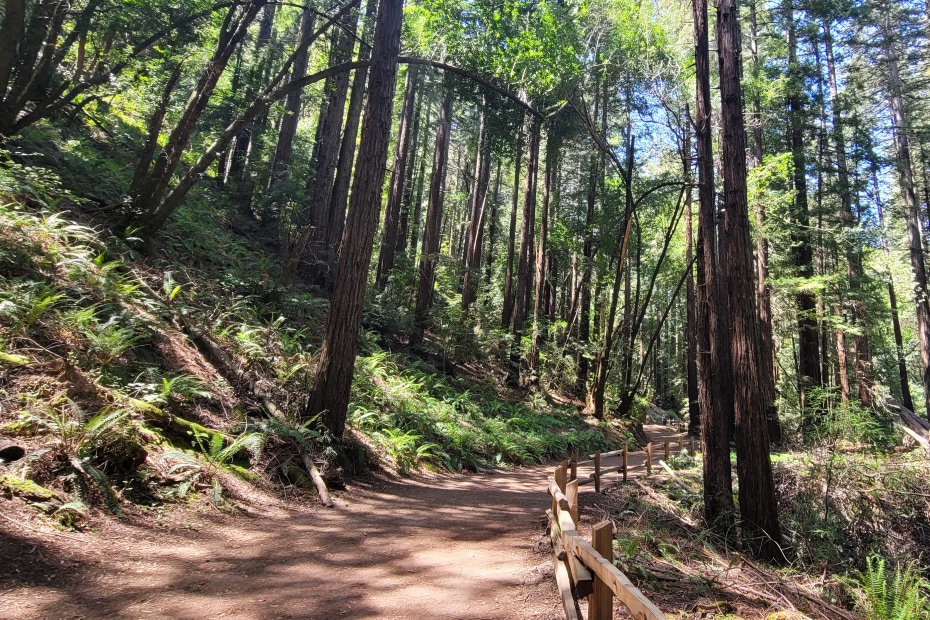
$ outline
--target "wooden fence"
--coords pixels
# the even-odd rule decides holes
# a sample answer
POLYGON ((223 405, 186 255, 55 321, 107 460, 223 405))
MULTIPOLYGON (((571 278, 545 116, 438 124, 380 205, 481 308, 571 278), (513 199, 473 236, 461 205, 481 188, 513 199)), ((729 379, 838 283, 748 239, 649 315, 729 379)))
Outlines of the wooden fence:
MULTIPOLYGON (((603 521, 594 526, 590 544, 577 533, 579 487, 594 483, 596 493, 607 475, 614 474, 627 480, 629 465, 629 452, 626 447, 621 450, 605 453, 597 452, 586 460, 578 461, 576 456, 558 466, 548 480, 548 491, 552 498, 552 507, 547 511, 550 538, 553 546, 555 575, 567 620, 579 620, 575 597, 588 599, 588 620, 608 620, 612 618, 613 597, 618 598, 629 610, 637 620, 665 620, 666 616, 636 588, 626 576, 613 564, 613 529, 611 521, 603 521), (594 471, 582 478, 578 478, 578 467, 592 465, 594 471), (620 456, 620 465, 603 467, 603 459, 620 456)), ((647 475, 652 473, 653 447, 651 443, 646 446, 644 463, 647 475)), ((663 450, 666 460, 671 454, 672 447, 670 441, 664 441, 663 450)), ((684 438, 678 438, 678 453, 684 448, 684 438)), ((689 443, 690 454, 694 453, 693 438, 689 443)))

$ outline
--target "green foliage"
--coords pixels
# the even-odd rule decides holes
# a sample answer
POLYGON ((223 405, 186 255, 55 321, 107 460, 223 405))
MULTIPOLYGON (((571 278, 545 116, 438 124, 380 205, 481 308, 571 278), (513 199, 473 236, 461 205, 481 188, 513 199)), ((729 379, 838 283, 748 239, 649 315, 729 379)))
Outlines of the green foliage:
POLYGON ((94 491, 102 496, 108 508, 115 514, 122 514, 119 502, 106 475, 99 465, 106 461, 108 449, 127 433, 125 427, 129 412, 123 409, 104 410, 89 419, 81 408, 70 399, 65 398, 50 406, 44 406, 36 410, 25 411, 20 416, 20 423, 24 426, 31 426, 40 434, 46 435, 52 439, 52 450, 71 471, 65 477, 71 480, 80 499, 86 502, 94 491))
POLYGON ((553 410, 542 402, 534 409, 522 403, 507 403, 499 401, 493 390, 485 386, 466 386, 418 363, 408 365, 403 358, 378 350, 358 359, 349 418, 350 425, 365 433, 404 469, 421 464, 436 463, 453 470, 483 466, 527 464, 566 456, 572 452, 587 453, 606 447, 608 443, 602 435, 571 415, 553 410))
POLYGON ((192 437, 191 446, 197 453, 177 450, 168 451, 159 456, 159 461, 168 466, 167 476, 180 474, 181 478, 173 490, 173 495, 184 499, 194 486, 202 486, 209 490, 209 500, 218 507, 223 501, 223 488, 218 474, 221 470, 238 473, 231 461, 244 450, 249 452, 253 459, 258 459, 265 445, 266 435, 258 432, 244 433, 225 446, 223 435, 189 431, 192 437))
POLYGON ((903 568, 898 564, 893 576, 886 573, 885 559, 877 556, 869 556, 866 560, 866 570, 859 573, 858 579, 863 597, 862 606, 865 613, 874 620, 924 620, 930 617, 930 582, 921 575, 917 566, 912 562, 903 568))

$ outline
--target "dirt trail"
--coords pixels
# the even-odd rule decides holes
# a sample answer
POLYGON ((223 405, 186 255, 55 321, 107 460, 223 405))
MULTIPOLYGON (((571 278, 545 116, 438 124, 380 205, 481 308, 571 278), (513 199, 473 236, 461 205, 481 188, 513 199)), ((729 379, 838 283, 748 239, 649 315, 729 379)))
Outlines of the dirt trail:
MULTIPOLYGON (((35 519, 34 513, 0 498, 0 502, 0 618, 170 618, 174 619, 239 618, 320 618, 555 619, 563 616, 551 573, 551 553, 544 537, 545 509, 550 501, 544 490, 551 466, 464 476, 434 475, 402 480, 369 479, 358 481, 338 496, 336 509, 302 506, 268 497, 241 503, 249 516, 230 517, 203 504, 161 515, 100 520, 100 530, 93 533, 56 533, 35 519)), ((659 442, 663 427, 646 427, 650 437, 659 442)), ((643 457, 631 452, 631 475, 643 457)))
MULTIPOLYGON (((547 501, 545 481, 548 470, 542 467, 468 476, 432 476, 400 481, 369 480, 354 485, 338 499, 336 509, 293 508, 267 498, 265 504, 248 507, 250 517, 231 517, 206 508, 171 513, 165 530, 111 519, 95 534, 68 533, 49 536, 25 529, 30 513, 14 511, 14 503, 0 499, 0 512, 21 525, 0 519, 0 617, 5 618, 350 618, 518 618, 557 619, 559 608, 547 552, 533 542, 542 539, 547 501)), ((32 528, 48 529, 33 521, 32 528)))

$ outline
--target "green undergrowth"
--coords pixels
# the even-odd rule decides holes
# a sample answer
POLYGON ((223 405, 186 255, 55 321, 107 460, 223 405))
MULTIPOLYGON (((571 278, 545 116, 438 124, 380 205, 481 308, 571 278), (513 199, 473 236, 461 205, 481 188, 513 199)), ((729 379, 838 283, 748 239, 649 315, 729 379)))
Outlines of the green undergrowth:
MULTIPOLYGON (((664 608, 674 608, 682 598, 726 618, 840 617, 827 606, 839 607, 865 618, 896 620, 930 618, 930 572, 925 561, 930 551, 930 501, 926 492, 926 456, 920 449, 905 453, 852 450, 845 444, 820 443, 809 446, 805 452, 783 452, 773 459, 785 561, 771 564, 752 558, 738 542, 738 525, 724 537, 704 526, 700 460, 685 456, 668 459, 675 476, 658 473, 643 485, 631 484, 609 488, 604 499, 597 499, 597 509, 606 508, 615 525, 614 554, 616 563, 649 598, 664 608), (805 616, 781 615, 775 611, 793 608, 805 616)), ((738 512, 738 487, 733 500, 738 512)))
MULTIPOLYGON (((133 240, 115 236, 92 223, 115 193, 109 184, 76 185, 71 177, 113 155, 92 145, 77 152, 68 140, 59 137, 45 156, 0 151, 0 437, 11 438, 26 447, 27 457, 1 466, 6 496, 17 496, 67 526, 80 526, 94 506, 118 515, 140 506, 204 497, 219 507, 230 506, 224 476, 232 475, 260 485, 312 487, 299 454, 307 451, 324 471, 352 458, 351 443, 340 447, 316 421, 302 418, 328 307, 327 300, 301 281, 283 289, 277 285, 277 254, 256 224, 228 205, 211 203, 208 190, 194 193, 168 225, 155 254, 141 255, 133 240), (243 371, 260 383, 282 413, 284 420, 271 419, 262 402, 236 387, 243 371), (194 334, 202 334, 222 349, 234 370, 218 366, 194 334), (38 164, 49 159, 68 163, 52 170, 38 164), (100 196, 87 196, 96 185, 103 188, 100 196)), ((467 380, 437 370, 417 358, 386 352, 375 324, 362 332, 349 422, 367 464, 383 461, 403 471, 425 468, 455 471, 533 463, 609 447, 610 430, 589 425, 573 412, 554 407, 539 393, 520 403, 502 400, 490 373, 467 380)), ((30 135, 37 144, 56 135, 30 135)))
POLYGON ((536 463, 549 459, 564 458, 573 452, 586 454, 610 445, 602 431, 591 427, 576 416, 551 406, 543 399, 527 402, 505 402, 497 399, 492 385, 466 385, 460 380, 433 372, 421 362, 378 350, 358 359, 350 416, 351 425, 365 434, 403 470, 418 465, 439 466, 452 470, 536 463))

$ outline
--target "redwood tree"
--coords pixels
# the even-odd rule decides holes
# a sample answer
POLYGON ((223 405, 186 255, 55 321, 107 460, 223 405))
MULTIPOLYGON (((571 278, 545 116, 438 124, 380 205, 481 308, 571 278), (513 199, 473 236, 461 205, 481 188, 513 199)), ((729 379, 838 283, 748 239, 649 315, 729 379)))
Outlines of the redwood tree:
POLYGON ((344 432, 352 384, 357 341, 368 278, 368 270, 373 248, 374 235, 379 219, 382 186, 390 138, 403 11, 403 0, 381 0, 372 49, 368 94, 351 196, 351 202, 341 246, 332 301, 314 383, 304 417, 308 418, 322 413, 326 428, 338 439, 344 432))

